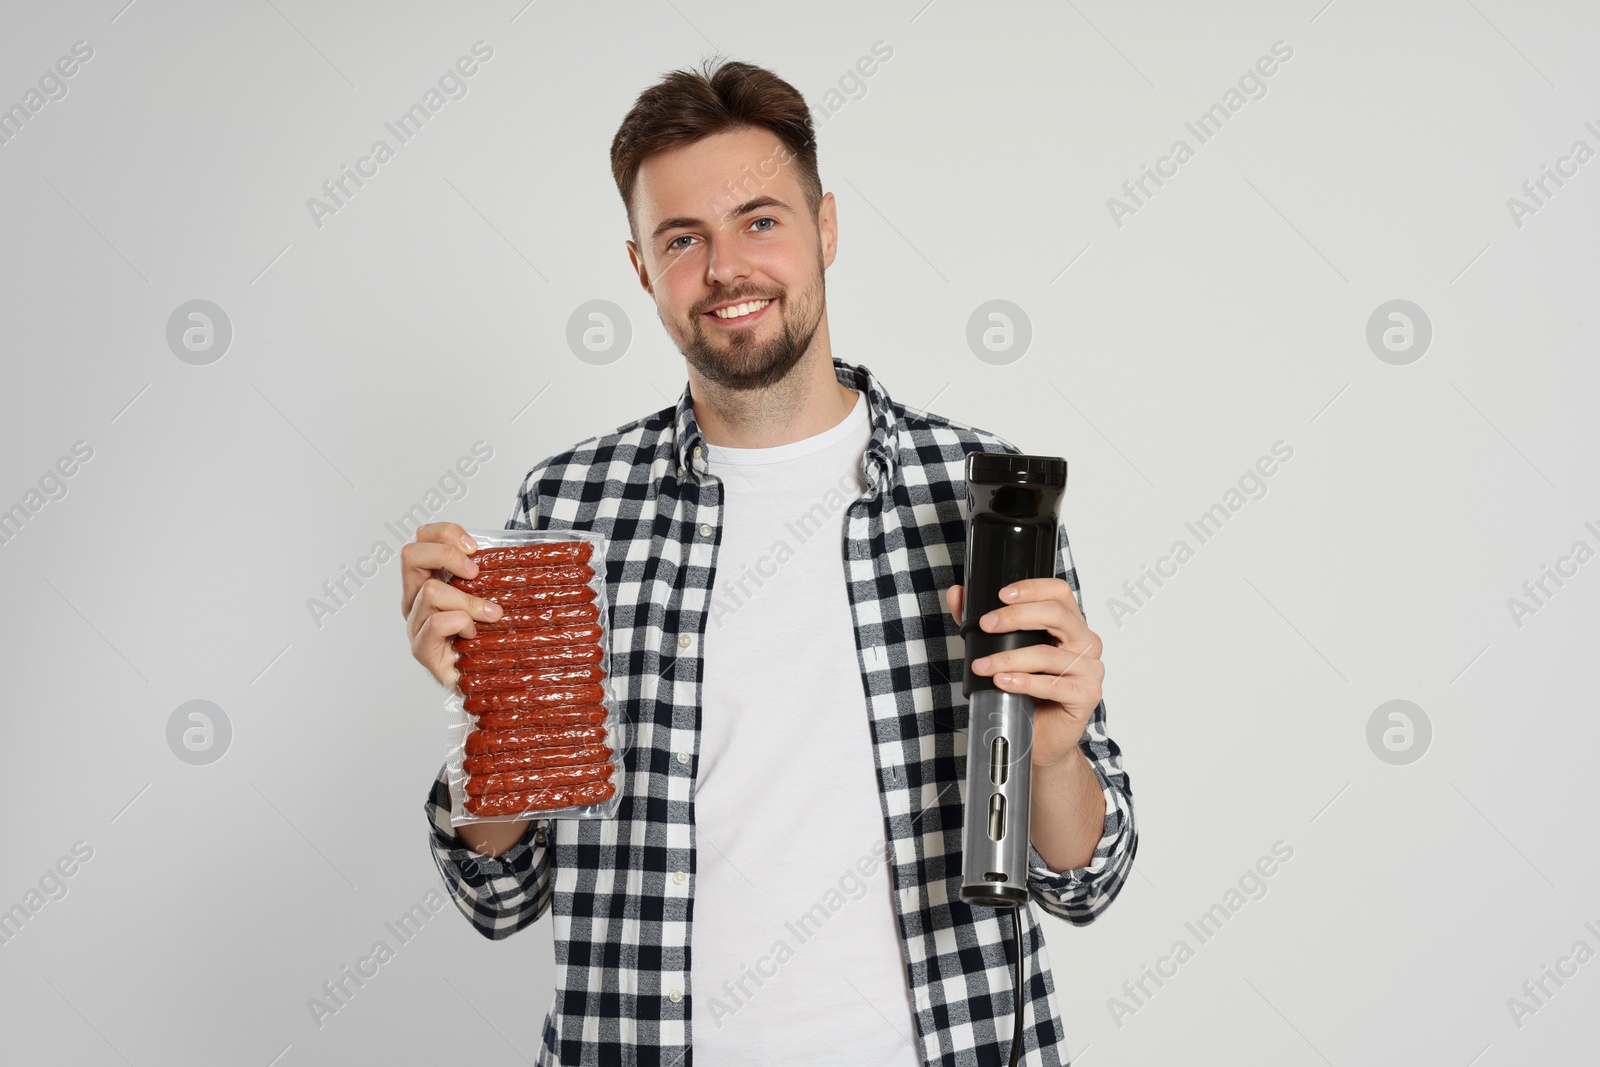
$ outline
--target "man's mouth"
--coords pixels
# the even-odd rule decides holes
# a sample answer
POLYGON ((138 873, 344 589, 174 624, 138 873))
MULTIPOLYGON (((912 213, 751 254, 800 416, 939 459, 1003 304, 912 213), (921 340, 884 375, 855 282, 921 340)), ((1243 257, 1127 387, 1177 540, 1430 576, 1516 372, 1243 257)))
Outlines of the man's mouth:
POLYGON ((772 299, 758 299, 713 309, 705 314, 721 323, 739 325, 756 321, 773 301, 772 299))

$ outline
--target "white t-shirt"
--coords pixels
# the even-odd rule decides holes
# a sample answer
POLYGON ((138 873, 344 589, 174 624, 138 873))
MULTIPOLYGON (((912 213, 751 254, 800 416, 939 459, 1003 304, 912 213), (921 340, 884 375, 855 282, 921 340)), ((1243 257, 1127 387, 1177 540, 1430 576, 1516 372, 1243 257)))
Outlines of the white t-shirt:
POLYGON ((921 1067, 900 933, 888 876, 884 822, 843 559, 845 511, 866 489, 859 470, 871 432, 865 396, 858 391, 855 406, 842 422, 810 438, 770 448, 734 449, 707 445, 709 469, 723 483, 725 515, 705 638, 700 761, 696 784, 697 861, 691 954, 694 996, 693 1050, 701 1067, 792 1064, 921 1067))

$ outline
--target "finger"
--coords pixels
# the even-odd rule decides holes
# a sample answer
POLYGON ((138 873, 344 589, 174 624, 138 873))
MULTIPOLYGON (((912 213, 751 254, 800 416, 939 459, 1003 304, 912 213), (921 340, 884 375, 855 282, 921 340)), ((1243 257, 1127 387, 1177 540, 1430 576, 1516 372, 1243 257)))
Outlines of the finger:
POLYGON ((479 567, 458 542, 416 541, 401 546, 402 570, 402 613, 410 614, 418 590, 429 577, 439 577, 437 572, 469 578, 477 577, 479 567))
MULTIPOLYGON (((1038 700, 1055 702, 1067 706, 1086 706, 1090 696, 1098 691, 1102 680, 1093 677, 1094 672, 1083 673, 1070 671, 1060 674, 1003 672, 994 677, 995 685, 1003 691, 1031 696, 1038 700)), ((1084 659, 1080 663, 1100 663, 1084 659)))
POLYGON ((1059 578, 1051 578, 1022 579, 1001 588, 998 594, 1003 604, 1016 604, 1048 600, 1059 601, 1082 619, 1082 613, 1078 606, 1075 593, 1069 583, 1059 578))
POLYGON ((403 568, 408 579, 419 573, 425 578, 430 571, 441 570, 467 578, 476 577, 480 569, 477 563, 457 544, 448 544, 433 542, 411 542, 402 546, 401 553, 403 568))
MULTIPOLYGON (((493 600, 468 594, 439 579, 430 579, 419 593, 416 606, 411 619, 413 633, 433 615, 441 612, 462 611, 475 620, 492 621, 500 619, 504 613, 502 607, 493 600)), ((475 632, 467 636, 476 636, 475 632)))
POLYGON ((946 600, 947 606, 958 625, 961 623, 964 604, 964 587, 958 584, 950 587, 946 590, 946 600))
POLYGON ((421 586, 409 611, 407 621, 408 632, 414 639, 431 616, 442 611, 464 611, 476 620, 491 621, 500 618, 503 614, 501 607, 493 601, 468 594, 438 578, 430 576, 421 586))
POLYGON ((993 676, 1002 673, 1068 674, 1078 674, 1090 677, 1103 676, 1103 663, 1084 645, 1065 647, 1042 644, 993 653, 974 660, 971 665, 975 674, 993 676))
POLYGON ((449 687, 454 686, 459 678, 459 672, 454 665, 458 655, 455 651, 453 638, 457 636, 476 636, 475 622, 468 611, 453 610, 433 613, 419 630, 413 641, 413 654, 441 684, 449 687))
POLYGON ((1059 601, 1034 601, 1001 606, 987 612, 978 619, 979 629, 991 633, 1001 633, 1022 630, 1047 630, 1057 637, 1063 632, 1080 633, 1087 629, 1080 617, 1074 618, 1059 601))
POLYGON ((1098 656, 1100 649, 1099 639, 1088 627, 1081 614, 1071 611, 1060 600, 1043 600, 1003 606, 979 618, 979 628, 986 632, 999 633, 1023 630, 1045 630, 1060 643, 1076 647, 1087 642, 1098 656))
POLYGON ((416 541, 456 545, 468 552, 476 551, 478 546, 476 540, 459 524, 451 522, 427 523, 419 527, 416 533, 416 541))

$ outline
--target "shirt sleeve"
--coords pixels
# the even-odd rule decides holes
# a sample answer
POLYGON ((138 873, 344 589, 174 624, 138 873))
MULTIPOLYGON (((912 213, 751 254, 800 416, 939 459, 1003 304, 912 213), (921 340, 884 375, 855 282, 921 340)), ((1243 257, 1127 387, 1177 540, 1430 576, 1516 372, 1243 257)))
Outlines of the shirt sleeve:
MULTIPOLYGON (((1106 805, 1101 835, 1089 865, 1066 871, 1053 871, 1030 842, 1029 851, 1029 895, 1048 913, 1078 926, 1092 922, 1117 896, 1130 873, 1138 845, 1130 778, 1123 768, 1120 749, 1107 733, 1104 700, 1095 709, 1079 743, 1099 782, 1106 805)), ((1069 582, 1082 611, 1083 601, 1064 524, 1058 527, 1057 577, 1069 582)))
POLYGON ((430 845, 434 859, 458 908, 482 935, 492 940, 504 939, 535 922, 550 908, 553 885, 548 820, 532 820, 519 841, 497 857, 487 857, 471 849, 450 824, 451 808, 447 767, 443 767, 432 785, 425 807, 431 828, 430 845))
MULTIPOLYGON (((430 829, 430 850, 454 902, 479 933, 492 940, 504 939, 537 921, 551 907, 553 884, 549 820, 532 820, 520 840, 493 859, 476 852, 460 837, 451 823, 451 804, 447 763, 432 784, 424 807, 430 829)), ((505 529, 539 529, 535 494, 529 488, 537 485, 537 467, 525 479, 505 529)))

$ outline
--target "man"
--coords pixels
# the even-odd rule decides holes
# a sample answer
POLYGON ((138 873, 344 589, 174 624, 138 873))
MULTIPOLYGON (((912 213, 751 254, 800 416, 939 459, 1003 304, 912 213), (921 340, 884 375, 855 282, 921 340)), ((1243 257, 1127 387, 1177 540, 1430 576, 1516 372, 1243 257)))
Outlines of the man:
MULTIPOLYGON (((1014 1018, 1012 914, 1019 918, 1027 975, 1023 1063, 1064 1064, 1067 1047, 1036 915, 969 906, 959 899, 967 717, 960 636, 967 452, 1019 450, 1001 437, 897 404, 866 367, 833 358, 822 276, 836 255, 835 198, 821 192, 812 126, 803 98, 787 83, 754 65, 712 65, 674 73, 640 95, 612 142, 612 168, 629 217, 631 264, 687 362, 689 383, 677 404, 549 458, 528 472, 507 528, 604 532, 613 681, 628 728, 614 820, 533 819, 451 828, 447 779, 442 770, 426 802, 433 854, 459 908, 487 938, 506 938, 553 909, 558 991, 544 1026, 539 1064, 995 1064, 1010 1050, 1014 1018)), ((1044 910, 1077 925, 1091 922, 1120 891, 1137 849, 1131 789, 1105 725, 1099 640, 1083 621, 1064 527, 1054 577, 1019 582, 985 629, 1047 630, 1055 640, 974 663, 1003 689, 1037 698, 1029 895, 1044 910)), ((439 579, 476 573, 473 544, 458 524, 435 523, 404 548, 404 604, 414 655, 447 687, 457 680, 451 641, 500 611, 439 579)))

